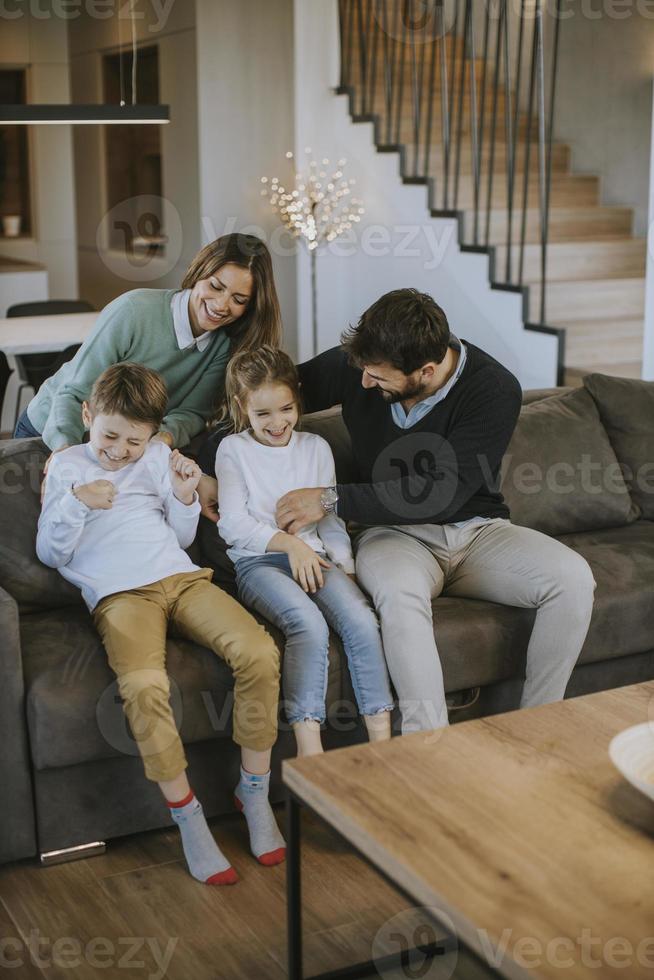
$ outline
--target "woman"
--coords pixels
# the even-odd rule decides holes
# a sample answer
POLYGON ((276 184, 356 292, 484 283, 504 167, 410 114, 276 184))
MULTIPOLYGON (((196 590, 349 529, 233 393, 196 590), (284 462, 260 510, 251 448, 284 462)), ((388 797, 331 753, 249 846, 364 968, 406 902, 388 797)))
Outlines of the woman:
POLYGON ((227 361, 236 350, 255 349, 264 344, 279 345, 281 338, 281 319, 269 251, 263 242, 254 236, 233 234, 222 237, 204 247, 194 258, 182 283, 181 290, 135 289, 120 296, 105 307, 89 336, 71 362, 66 363, 44 383, 17 422, 14 438, 40 436, 53 453, 83 441, 82 402, 88 398, 94 382, 109 365, 123 361, 137 361, 162 374, 168 388, 168 410, 157 437, 172 447, 184 446, 204 428, 222 394, 227 361))

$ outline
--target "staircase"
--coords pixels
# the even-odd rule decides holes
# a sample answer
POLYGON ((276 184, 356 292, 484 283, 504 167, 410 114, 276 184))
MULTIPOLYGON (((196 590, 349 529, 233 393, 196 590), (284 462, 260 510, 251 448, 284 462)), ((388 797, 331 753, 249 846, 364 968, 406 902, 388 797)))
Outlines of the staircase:
POLYGON ((640 377, 643 339, 646 239, 632 236, 633 209, 601 205, 599 177, 571 172, 571 146, 554 141, 558 31, 566 28, 560 19, 554 32, 544 32, 540 0, 523 1, 519 13, 505 0, 500 0, 491 15, 492 3, 460 0, 339 0, 342 79, 340 92, 349 94, 352 121, 374 122, 377 151, 399 153, 403 182, 425 185, 432 217, 457 217, 461 250, 487 253, 492 287, 522 293, 525 328, 559 335, 559 383, 578 384, 585 373, 596 371, 626 377, 640 377))

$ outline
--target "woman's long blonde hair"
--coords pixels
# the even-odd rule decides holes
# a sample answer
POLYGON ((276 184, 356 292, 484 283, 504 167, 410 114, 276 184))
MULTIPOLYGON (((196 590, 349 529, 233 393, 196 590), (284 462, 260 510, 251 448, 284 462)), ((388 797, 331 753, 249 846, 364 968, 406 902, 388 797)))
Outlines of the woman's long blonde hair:
MULTIPOLYGON (((266 345, 277 348, 282 340, 282 325, 280 308, 274 280, 271 256, 266 244, 256 236, 234 233, 221 237, 205 246, 194 258, 181 284, 182 289, 193 288, 198 281, 212 277, 226 264, 233 264, 249 271, 253 279, 253 294, 243 315, 235 323, 223 328, 229 337, 232 354, 254 350, 266 345)), ((224 392, 219 390, 216 394, 216 411, 214 419, 219 422, 226 421, 228 412, 224 392)))
POLYGON ((284 384, 290 389, 301 413, 300 385, 297 370, 291 358, 283 351, 270 345, 265 345, 256 350, 240 351, 230 360, 227 368, 225 386, 231 431, 240 432, 248 428, 247 399, 250 394, 265 384, 284 384))

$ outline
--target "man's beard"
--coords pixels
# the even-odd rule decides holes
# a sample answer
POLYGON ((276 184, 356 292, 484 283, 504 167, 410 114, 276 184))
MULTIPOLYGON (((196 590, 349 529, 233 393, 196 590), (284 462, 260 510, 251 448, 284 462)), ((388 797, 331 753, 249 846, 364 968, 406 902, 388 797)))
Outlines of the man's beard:
POLYGON ((387 404, 391 404, 415 398, 419 398, 426 390, 426 384, 419 382, 408 382, 406 388, 402 391, 387 391, 377 388, 377 390, 387 404))

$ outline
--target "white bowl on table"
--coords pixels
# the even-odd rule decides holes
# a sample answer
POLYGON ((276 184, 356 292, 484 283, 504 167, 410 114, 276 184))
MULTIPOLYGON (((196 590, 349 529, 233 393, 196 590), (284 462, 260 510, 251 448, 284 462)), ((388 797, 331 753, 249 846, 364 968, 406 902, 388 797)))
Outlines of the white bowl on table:
POLYGON ((615 736, 609 746, 609 755, 614 765, 632 785, 654 801, 654 721, 645 722, 627 729, 615 736))

